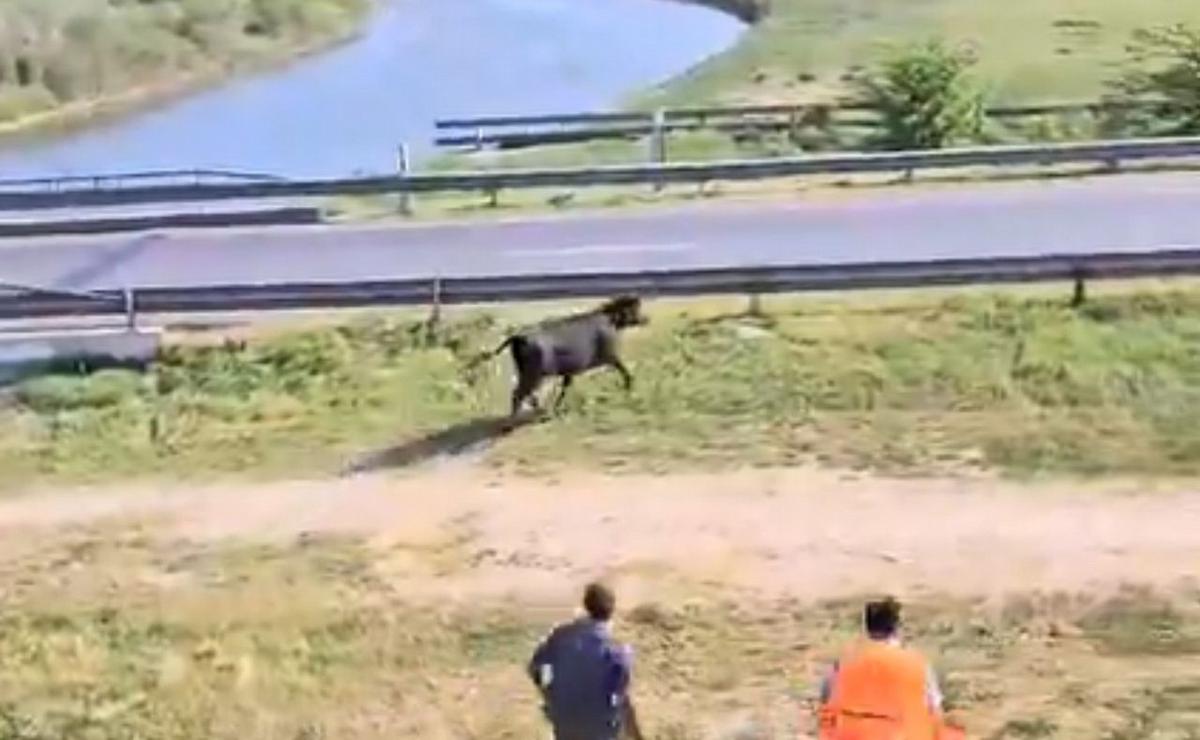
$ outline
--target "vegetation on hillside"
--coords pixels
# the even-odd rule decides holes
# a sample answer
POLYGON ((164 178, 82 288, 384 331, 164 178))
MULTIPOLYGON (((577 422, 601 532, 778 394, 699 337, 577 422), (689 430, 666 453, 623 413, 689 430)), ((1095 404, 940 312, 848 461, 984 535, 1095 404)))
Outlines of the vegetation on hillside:
MULTIPOLYGON (((906 42, 903 37, 866 53, 820 90, 804 90, 817 76, 805 71, 781 88, 764 87, 761 95, 747 95, 762 102, 809 101, 831 105, 827 114, 816 108, 784 129, 771 131, 749 125, 724 132, 713 130, 672 132, 667 143, 668 159, 695 161, 721 158, 786 156, 811 151, 925 149, 980 143, 1043 142, 1133 136, 1182 135, 1200 132, 1200 30, 1191 25, 1133 27, 1124 38, 1125 47, 1107 50, 1085 90, 1055 99, 1027 100, 1022 102, 1094 104, 1059 112, 1011 117, 988 117, 987 108, 1026 96, 1007 93, 991 64, 974 41, 986 28, 963 35, 940 35, 936 30, 906 42), (836 108, 846 99, 868 104, 869 110, 836 108)), ((474 155, 450 154, 430 164, 433 169, 462 168, 464 156, 479 168, 621 163, 646 159, 645 140, 599 140, 576 145, 560 145, 474 155)), ((716 77, 711 87, 696 87, 690 78, 670 84, 663 94, 640 102, 644 105, 712 104, 721 100, 737 100, 762 83, 766 73, 758 69, 750 80, 716 77)), ((1100 26, 1092 21, 1055 21, 1060 28, 1099 33, 1100 26)), ((773 13, 748 35, 751 40, 771 35, 778 20, 773 13)), ((1046 79, 1059 80, 1061 64, 1049 64, 1042 72, 1046 79)), ((712 63, 742 58, 746 49, 739 47, 712 63)), ((784 3, 778 11, 786 18, 792 5, 784 3)), ((780 64, 796 63, 791 57, 781 56, 780 64)))
POLYGON ((949 48, 938 40, 910 47, 894 57, 884 61, 876 74, 865 76, 860 83, 862 100, 875 106, 881 117, 880 145, 894 149, 934 149, 977 139, 982 132, 984 115, 982 94, 968 73, 974 61, 969 54, 949 48))
POLYGON ((1132 62, 1125 74, 1113 82, 1114 96, 1117 100, 1149 101, 1152 105, 1139 120, 1145 132, 1155 134, 1186 135, 1200 134, 1200 29, 1176 25, 1145 29, 1136 34, 1132 62))
MULTIPOLYGON (((1193 349, 1200 332, 1200 290, 1097 296, 1077 311, 1065 299, 1017 298, 1002 293, 951 297, 924 303, 899 300, 865 309, 843 302, 781 302, 761 318, 704 308, 656 310, 654 323, 628 337, 628 359, 639 382, 629 396, 611 374, 599 373, 575 384, 562 417, 518 430, 500 441, 488 459, 534 473, 576 464, 614 471, 818 463, 839 467, 935 473, 977 466, 1011 472, 1194 474, 1200 471, 1200 431, 1192 413, 1200 401, 1200 356, 1193 349)), ((47 375, 19 384, 0 416, 0 478, 10 486, 36 481, 97 479, 169 473, 173 477, 230 473, 292 476, 305 471, 332 472, 361 456, 449 429, 470 430, 469 422, 506 412, 511 372, 506 356, 468 372, 467 361, 498 341, 508 322, 489 314, 469 314, 452 321, 430 340, 420 321, 385 317, 243 343, 198 347, 170 347, 147 375, 111 369, 90 376, 47 375)))
POLYGON ((215 75, 239 66, 280 58, 349 34, 368 7, 369 0, 5 0, 0 5, 0 124, 74 102, 95 100, 160 85, 169 86, 189 77, 215 75))
POLYGON ((673 81, 644 97, 665 104, 823 99, 845 92, 857 74, 893 54, 895 49, 936 36, 971 48, 978 59, 978 76, 990 84, 989 97, 999 103, 1094 100, 1101 95, 1116 66, 1125 60, 1130 39, 1139 29, 1179 24, 1200 25, 1200 4, 1175 0, 1091 0, 1082 3, 1063 0, 1018 0, 964 3, 958 0, 929 0, 917 3, 894 0, 848 3, 841 0, 770 0, 765 18, 749 30, 735 48, 701 65, 682 79, 673 81))

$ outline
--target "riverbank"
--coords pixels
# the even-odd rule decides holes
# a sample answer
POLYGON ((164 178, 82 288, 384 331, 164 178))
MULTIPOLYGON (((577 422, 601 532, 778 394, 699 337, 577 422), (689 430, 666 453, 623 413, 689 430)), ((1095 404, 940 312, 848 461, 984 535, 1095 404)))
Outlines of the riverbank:
POLYGON ((766 15, 768 8, 768 0, 679 0, 679 1, 708 7, 731 15, 740 21, 747 24, 754 24, 760 22, 766 15))
MULTIPOLYGON (((731 17, 693 3, 656 0, 455 0, 390 0, 381 3, 352 42, 276 73, 245 75, 216 86, 210 79, 191 81, 191 87, 207 84, 212 88, 162 105, 161 89, 111 110, 130 110, 124 105, 157 106, 143 115, 130 115, 63 136, 37 135, 10 137, 0 149, 0 169, 7 177, 35 177, 144 169, 204 168, 263 171, 290 177, 331 177, 394 171, 396 143, 408 142, 418 158, 427 153, 436 118, 481 112, 516 113, 531 110, 582 110, 611 107, 629 93, 673 78, 696 63, 732 46, 745 26, 731 17), (657 39, 664 26, 673 29, 669 44, 657 39), (526 43, 532 34, 541 40, 536 45, 526 43), (349 110, 370 115, 344 115, 349 110)), ((79 113, 87 123, 108 115, 86 105, 79 113)), ((227 78, 231 73, 223 66, 215 71, 227 78)))
POLYGON ((7 27, 19 26, 24 19, 31 30, 25 51, 0 52, 0 139, 61 134, 142 109, 148 109, 241 75, 280 68, 355 39, 374 6, 373 0, 324 0, 304 6, 305 0, 286 0, 271 10, 257 5, 226 19, 194 14, 201 12, 181 7, 173 9, 113 11, 102 20, 83 14, 51 20, 45 14, 33 22, 22 17, 24 5, 11 5, 0 17, 7 27), (72 27, 80 45, 90 44, 93 57, 83 65, 61 41, 72 36, 72 27), (128 48, 114 38, 142 36, 143 47, 128 48), (36 29, 38 20, 43 24, 59 23, 66 30, 36 29), (147 64, 146 56, 160 59, 157 65, 147 64))

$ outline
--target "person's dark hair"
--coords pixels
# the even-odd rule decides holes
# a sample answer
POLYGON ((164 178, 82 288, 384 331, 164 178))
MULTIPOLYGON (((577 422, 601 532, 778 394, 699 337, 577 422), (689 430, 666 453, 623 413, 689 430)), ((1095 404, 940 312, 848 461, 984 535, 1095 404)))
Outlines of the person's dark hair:
POLYGON ((873 637, 884 638, 893 636, 899 628, 901 607, 898 601, 891 597, 867 603, 864 612, 865 627, 869 635, 873 637))
POLYGON ((583 606, 590 617, 598 621, 607 621, 611 619, 615 609, 615 596, 612 590, 603 584, 595 582, 588 585, 585 591, 583 602, 583 606))

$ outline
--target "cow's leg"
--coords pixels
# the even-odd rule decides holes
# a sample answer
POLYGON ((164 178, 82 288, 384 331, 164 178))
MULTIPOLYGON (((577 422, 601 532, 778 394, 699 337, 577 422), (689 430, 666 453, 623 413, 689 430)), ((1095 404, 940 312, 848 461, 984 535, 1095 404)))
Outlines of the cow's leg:
POLYGON ((633 384, 633 376, 619 358, 614 356, 608 360, 608 364, 622 375, 626 391, 631 391, 633 384))
POLYGON ((574 375, 569 374, 562 375, 562 380, 559 392, 553 407, 554 412, 557 413, 560 409, 568 389, 572 384, 574 375))
POLYGON ((535 410, 539 410, 540 406, 536 395, 536 391, 541 382, 541 376, 532 374, 525 374, 518 377, 518 382, 512 393, 512 399, 511 416, 515 417, 519 414, 522 404, 528 398, 535 410))

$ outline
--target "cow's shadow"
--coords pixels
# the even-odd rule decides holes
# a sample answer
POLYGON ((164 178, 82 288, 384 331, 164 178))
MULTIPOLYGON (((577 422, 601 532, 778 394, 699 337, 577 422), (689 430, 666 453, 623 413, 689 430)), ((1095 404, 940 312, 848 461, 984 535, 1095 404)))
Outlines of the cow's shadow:
POLYGON ((485 450, 492 442, 523 427, 543 421, 548 417, 542 411, 524 411, 516 416, 495 416, 478 418, 390 447, 370 453, 353 462, 342 471, 343 476, 361 474, 390 469, 401 469, 439 458, 461 457, 485 450))

